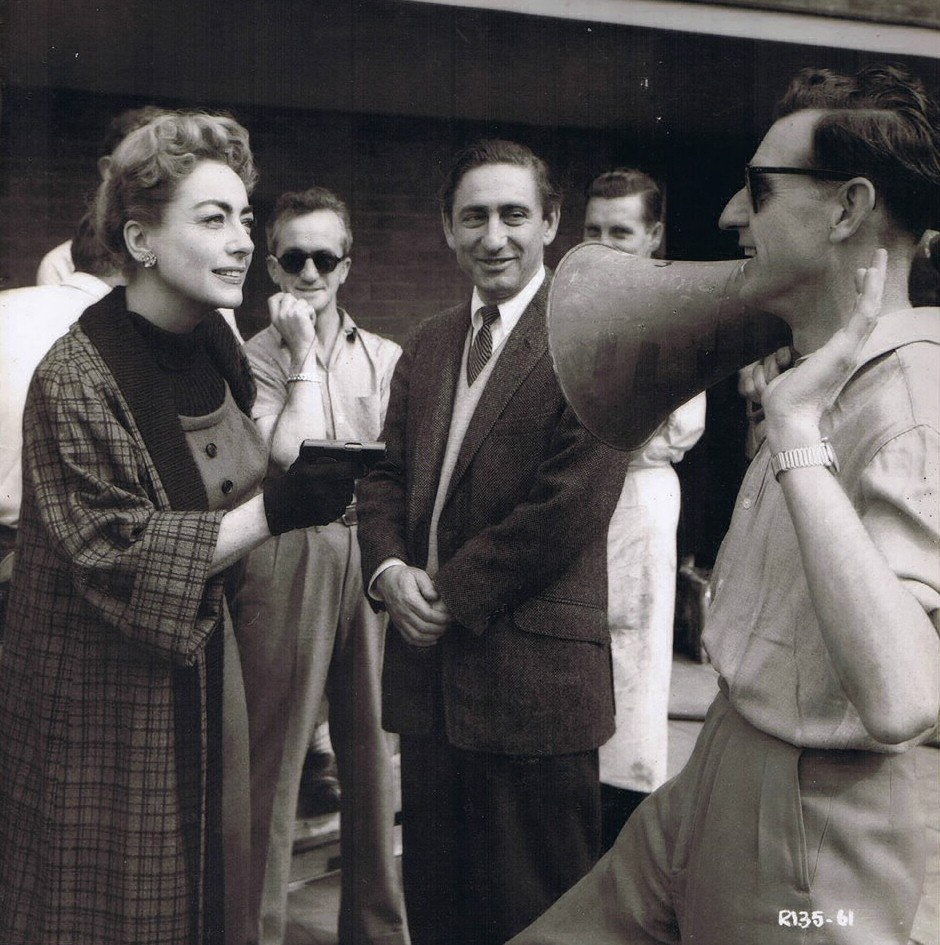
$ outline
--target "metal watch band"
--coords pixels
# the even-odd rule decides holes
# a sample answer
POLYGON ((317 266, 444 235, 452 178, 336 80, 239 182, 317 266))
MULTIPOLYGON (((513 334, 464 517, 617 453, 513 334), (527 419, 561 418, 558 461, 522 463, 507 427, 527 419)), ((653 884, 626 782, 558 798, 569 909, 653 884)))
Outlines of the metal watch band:
POLYGON ((801 468, 819 466, 830 468, 834 472, 838 472, 838 465, 836 457, 831 445, 826 438, 819 443, 811 446, 801 447, 780 451, 772 456, 770 466, 775 477, 778 481, 781 473, 794 468, 801 468))

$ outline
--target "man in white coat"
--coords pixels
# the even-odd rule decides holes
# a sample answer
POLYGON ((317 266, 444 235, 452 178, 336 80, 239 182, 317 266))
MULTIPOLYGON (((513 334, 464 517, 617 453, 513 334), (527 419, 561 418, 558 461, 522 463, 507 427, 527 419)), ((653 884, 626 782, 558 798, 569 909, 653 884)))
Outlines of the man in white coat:
MULTIPOLYGON (((680 482, 673 467, 700 438, 705 426, 706 396, 703 392, 674 411, 630 462, 621 494, 608 529, 608 615, 610 623, 617 731, 599 750, 602 811, 602 850, 608 850, 632 812, 647 795, 667 779, 668 708, 672 662, 677 557, 676 537, 680 508, 680 482)), ((620 167, 596 177, 588 187, 583 234, 585 240, 594 240, 643 258, 651 257, 660 247, 664 232, 662 188, 644 171, 620 167)))

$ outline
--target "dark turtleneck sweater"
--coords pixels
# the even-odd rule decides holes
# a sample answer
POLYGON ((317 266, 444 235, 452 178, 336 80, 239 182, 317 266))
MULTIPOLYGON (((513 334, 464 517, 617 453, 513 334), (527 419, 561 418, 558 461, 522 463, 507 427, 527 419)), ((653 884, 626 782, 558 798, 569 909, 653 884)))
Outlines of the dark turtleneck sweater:
POLYGON ((225 382, 207 347, 208 331, 204 322, 188 333, 175 333, 162 329, 135 312, 128 312, 131 322, 153 356, 158 370, 168 382, 178 414, 182 416, 195 417, 204 416, 221 407, 225 396, 225 382))

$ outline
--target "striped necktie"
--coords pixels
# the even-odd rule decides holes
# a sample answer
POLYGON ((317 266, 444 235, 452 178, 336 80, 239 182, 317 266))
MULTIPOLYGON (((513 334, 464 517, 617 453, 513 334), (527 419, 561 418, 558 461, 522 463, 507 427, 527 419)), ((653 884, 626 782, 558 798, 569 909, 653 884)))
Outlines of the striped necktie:
POLYGON ((499 316, 499 310, 497 306, 485 306, 479 310, 482 318, 482 324, 471 344, 467 364, 467 374, 468 386, 471 386, 492 355, 492 335, 491 326, 499 316))

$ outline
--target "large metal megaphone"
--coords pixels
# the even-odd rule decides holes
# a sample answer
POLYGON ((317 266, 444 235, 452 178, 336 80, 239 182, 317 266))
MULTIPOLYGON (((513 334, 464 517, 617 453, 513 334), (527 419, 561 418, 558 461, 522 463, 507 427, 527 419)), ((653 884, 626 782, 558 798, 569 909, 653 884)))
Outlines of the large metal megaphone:
POLYGON ((618 449, 631 450, 642 446, 671 412, 698 393, 750 363, 791 342, 790 328, 779 318, 749 307, 739 299, 742 261, 692 262, 639 258, 599 243, 588 242, 571 249, 558 264, 548 297, 548 336, 554 365, 563 392, 582 424, 599 439, 618 449))

